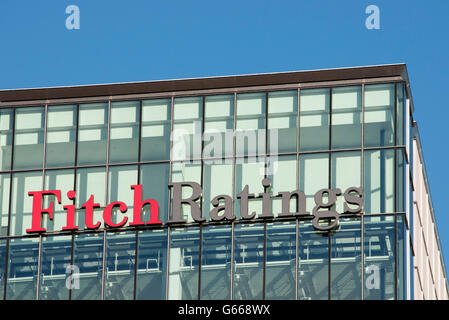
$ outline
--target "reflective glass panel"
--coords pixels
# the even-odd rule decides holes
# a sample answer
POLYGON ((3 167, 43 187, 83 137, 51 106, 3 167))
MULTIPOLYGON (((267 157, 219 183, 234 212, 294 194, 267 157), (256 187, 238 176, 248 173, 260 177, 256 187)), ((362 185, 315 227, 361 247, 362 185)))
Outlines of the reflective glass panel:
POLYGON ((224 226, 212 226, 204 227, 202 231, 201 286, 201 300, 221 300, 230 299, 231 271, 231 255, 232 233, 232 229, 230 225, 224 226))
POLYGON ((373 85, 365 85, 365 102, 364 125, 364 144, 366 147, 387 146, 394 145, 394 132, 395 122, 394 118, 395 98, 395 88, 394 84, 377 84, 373 85))
POLYGON ((14 161, 13 165, 14 169, 26 169, 41 168, 43 167, 44 133, 44 124, 45 120, 44 111, 44 107, 32 107, 28 108, 16 108, 15 125, 14 152, 14 161))
POLYGON ((304 89, 300 91, 300 128, 299 145, 300 151, 323 150, 329 150, 329 126, 330 90, 325 88, 324 89, 318 88, 320 89, 304 89))
POLYGON ((293 91, 288 91, 270 92, 268 96, 268 150, 270 154, 296 152, 297 148, 297 124, 298 120, 297 105, 297 90, 293 91))
POLYGON ((168 300, 194 300, 198 299, 198 280, 199 258, 199 228, 195 227, 191 228, 175 229, 171 229, 170 242, 168 294, 168 300))
POLYGON ((390 300, 395 298, 395 253, 394 255, 395 245, 394 243, 395 239, 394 216, 377 216, 375 217, 365 217, 364 222, 364 299, 369 300, 390 300))
POLYGON ((204 142, 203 157, 208 158, 212 157, 217 158, 233 155, 233 144, 234 136, 233 132, 234 124, 234 95, 220 95, 218 96, 209 96, 205 97, 204 134, 204 142))
POLYGON ((136 233, 133 231, 119 233, 111 232, 106 234, 106 260, 105 271, 104 294, 104 300, 132 300, 134 296, 134 280, 135 260, 136 238, 136 233))
POLYGON ((319 153, 317 154, 312 154, 300 155, 299 160, 299 190, 305 191, 306 199, 306 204, 307 211, 311 212, 315 205, 314 197, 315 193, 321 189, 329 187, 329 153, 319 153))
MULTIPOLYGON (((33 200, 33 196, 28 196, 28 192, 42 190, 42 171, 18 173, 13 174, 12 189, 11 219, 10 224, 10 235, 22 235, 26 234, 26 229, 30 229, 32 220, 31 218, 32 212, 33 200)), ((48 219, 48 215, 43 215, 41 221, 48 219)))
MULTIPOLYGON (((168 196, 169 192, 168 188, 169 174, 169 163, 153 163, 155 164, 140 165, 140 182, 143 188, 142 199, 154 199, 158 202, 159 208, 159 220, 166 222, 168 219, 168 196)), ((142 221, 150 221, 150 208, 148 205, 143 208, 142 216, 141 214, 142 221)))
POLYGON ((11 161, 12 139, 13 115, 13 109, 2 109, 0 112, 0 171, 11 170, 11 161))
POLYGON ((295 274, 296 270, 296 221, 290 221, 288 222, 278 222, 271 224, 267 224, 266 255, 266 260, 265 299, 282 300, 293 300, 297 297, 295 295, 296 287, 295 289, 296 278, 295 274))
POLYGON ((117 166, 109 167, 108 172, 108 204, 117 201, 124 202, 128 208, 126 213, 122 213, 116 208, 113 209, 112 218, 112 223, 119 223, 126 217, 128 217, 128 222, 133 221, 134 191, 131 187, 131 185, 136 185, 138 178, 137 166, 133 165, 126 166, 117 166))
MULTIPOLYGON (((271 192, 273 196, 272 201, 272 212, 275 216, 282 212, 282 199, 278 195, 279 192, 292 192, 297 190, 297 179, 296 175, 297 169, 297 164, 296 155, 292 156, 288 156, 270 157, 268 160, 267 175, 271 180, 271 192)), ((296 198, 292 197, 290 201, 290 212, 294 213, 297 209, 296 202, 296 198)))
POLYGON ((364 164, 365 164, 364 173, 364 198, 365 202, 364 207, 366 213, 383 213, 394 212, 394 177, 394 160, 395 154, 394 150, 382 149, 384 150, 365 151, 364 164))
POLYGON ((327 300, 329 287, 328 285, 329 275, 328 269, 329 257, 329 253, 328 232, 319 232, 314 229, 311 222, 307 221, 300 221, 299 227, 298 252, 298 300, 327 300))
POLYGON ((39 238, 12 238, 9 243, 8 270, 6 297, 7 300, 32 300, 36 299, 37 287, 37 274, 38 266, 39 244, 39 238))
MULTIPOLYGON (((220 163, 224 161, 218 161, 217 160, 218 164, 211 163, 204 160, 203 167, 203 193, 202 198, 203 202, 202 209, 203 213, 203 217, 209 220, 210 212, 214 207, 211 203, 215 196, 224 195, 232 196, 232 190, 233 168, 232 161, 231 164, 220 163)), ((219 203, 219 206, 223 206, 225 202, 222 198, 219 203)), ((232 210, 232 206, 228 210, 232 210)), ((220 215, 224 214, 220 211, 220 215)))
POLYGON ((142 134, 141 143, 141 161, 164 160, 168 160, 170 157, 170 138, 171 116, 171 99, 157 99, 155 100, 146 100, 142 101, 142 123, 141 136, 142 134))
POLYGON ((10 174, 1 174, 0 177, 0 232, 0 236, 4 236, 7 235, 8 229, 8 220, 9 204, 10 182, 10 174))
POLYGON ((406 106, 404 84, 402 83, 398 83, 397 86, 397 140, 396 145, 404 145, 405 143, 405 119, 404 117, 406 113, 406 109, 405 111, 406 106))
POLYGON ((355 86, 351 87, 340 87, 332 89, 332 149, 356 148, 360 148, 362 143, 361 120, 362 98, 362 90, 360 86, 355 86))
POLYGON ((46 145, 46 167, 52 167, 73 166, 75 162, 76 125, 77 115, 77 105, 68 105, 66 106, 48 106, 47 124, 46 145))
POLYGON ((138 262, 136 286, 136 299, 141 300, 166 300, 166 284, 167 262, 167 229, 161 230, 146 230, 138 233, 138 262))
POLYGON ((40 273, 39 296, 39 300, 65 300, 69 299, 69 289, 72 285, 73 289, 76 283, 70 282, 75 277, 69 279, 72 271, 70 266, 71 260, 72 241, 72 236, 51 236, 42 238, 41 266, 40 273))
POLYGON ((264 250, 264 224, 238 224, 235 226, 234 247, 234 268, 233 291, 233 300, 261 300, 263 296, 263 272, 264 250))
POLYGON ((121 102, 111 102, 111 112, 109 158, 109 162, 112 163, 137 162, 138 158, 139 136, 140 106, 140 101, 123 101, 121 102))
MULTIPOLYGON (((361 152, 354 151, 356 152, 336 152, 332 153, 331 158, 332 171, 331 176, 331 188, 333 189, 340 188, 342 195, 337 197, 336 206, 335 208, 338 213, 343 213, 345 200, 343 196, 347 188, 352 187, 361 188, 361 152)), ((348 205, 352 208, 354 206, 348 205)))
POLYGON ((406 263, 405 258, 405 250, 408 250, 405 246, 405 242, 406 234, 405 232, 406 228, 404 219, 404 215, 397 215, 397 234, 396 238, 397 244, 396 258, 397 262, 397 299, 402 300, 406 299, 406 280, 405 276, 406 272, 405 267, 406 263))
POLYGON ((42 226, 48 230, 46 231, 61 231, 63 227, 67 225, 67 211, 63 209, 63 206, 73 204, 73 200, 70 200, 67 196, 68 191, 74 190, 74 169, 69 169, 65 170, 46 170, 44 182, 45 190, 61 190, 61 203, 59 204, 56 198, 56 196, 52 195, 45 196, 43 202, 44 208, 48 208, 52 200, 54 203, 53 216, 53 220, 47 219, 48 218, 42 219, 42 226))
POLYGON ((236 135, 236 155, 239 156, 249 155, 264 154, 266 149, 265 143, 266 127, 265 121, 266 109, 266 93, 246 93, 237 95, 236 126, 235 137, 236 135))
POLYGON ((107 139, 108 131, 108 103, 92 103, 90 104, 81 104, 79 107, 79 121, 78 144, 78 153, 77 160, 79 165, 104 164, 106 161, 107 139))
MULTIPOLYGON (((76 193, 77 195, 76 199, 77 208, 81 208, 82 205, 88 201, 91 195, 93 196, 94 203, 97 203, 104 208, 106 204, 106 171, 104 167, 98 168, 85 168, 77 169, 76 193)), ((85 209, 80 209, 77 213, 78 225, 81 229, 85 228, 85 209)), ((100 221, 103 226, 103 209, 94 209, 94 215, 93 224, 100 221)))
POLYGON ((92 234, 86 233, 75 235, 75 241, 73 257, 74 265, 79 273, 79 278, 78 289, 72 289, 71 296, 71 300, 97 300, 101 299, 102 272, 103 264, 103 237, 104 233, 96 233, 92 234))
POLYGON ((249 197, 248 206, 248 214, 250 215, 254 212, 259 215, 262 211, 262 203, 261 198, 256 198, 259 194, 265 192, 261 181, 264 179, 265 165, 264 158, 258 157, 260 158, 237 158, 235 166, 235 214, 237 218, 241 217, 240 213, 241 205, 241 199, 237 198, 237 195, 243 191, 246 185, 248 185, 248 193, 254 195, 254 197, 249 197))
POLYGON ((4 290, 2 290, 4 287, 5 280, 6 260, 6 239, 1 239, 0 242, 0 300, 4 300, 4 290))
POLYGON ((332 300, 359 300, 362 298, 361 289, 362 274, 361 265, 361 222, 359 218, 340 218, 340 225, 338 231, 331 235, 331 297, 332 300))
MULTIPOLYGON (((191 162, 176 162, 172 163, 172 174, 171 178, 172 182, 195 182, 201 184, 201 161, 193 161, 191 162)), ((191 216, 191 205, 183 203, 181 208, 184 219, 189 222, 193 222, 193 218, 191 216)), ((184 187, 182 190, 182 198, 184 199, 188 198, 192 196, 192 189, 188 187, 184 187)))
POLYGON ((202 142, 202 111, 203 97, 189 97, 187 98, 176 98, 174 102, 174 108, 172 140, 173 141, 172 150, 172 160, 200 159, 202 152, 201 148, 202 142))

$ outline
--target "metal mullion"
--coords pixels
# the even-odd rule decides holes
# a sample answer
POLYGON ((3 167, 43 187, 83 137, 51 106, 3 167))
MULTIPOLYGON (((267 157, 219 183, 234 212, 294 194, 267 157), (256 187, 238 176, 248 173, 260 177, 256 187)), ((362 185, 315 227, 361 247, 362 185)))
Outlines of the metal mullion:
POLYGON ((299 270, 299 218, 296 218, 295 229, 295 300, 297 300, 299 299, 298 290, 299 278, 298 274, 299 270))
POLYGON ((106 258, 106 248, 107 244, 106 233, 106 229, 105 229, 102 231, 103 235, 103 248, 102 267, 101 288, 101 300, 104 300, 104 292, 105 284, 104 286, 105 278, 105 274, 106 266, 105 268, 106 258))
MULTIPOLYGON (((233 160, 232 169, 232 192, 234 196, 235 190, 235 176, 236 156, 235 158, 236 152, 236 124, 237 102, 237 94, 238 93, 234 92, 233 101, 233 147, 232 162, 233 160)), ((233 298, 234 287, 234 258, 235 258, 234 254, 235 244, 234 246, 235 232, 235 220, 231 222, 231 260, 230 269, 231 267, 230 274, 230 300, 234 299, 233 298)), ((232 200, 232 211, 234 217, 235 215, 235 198, 233 195, 232 200)))
MULTIPOLYGON (((297 129, 296 138, 297 142, 296 151, 296 189, 299 190, 299 166, 300 158, 299 160, 300 132, 300 87, 297 90, 297 129)), ((298 289, 299 281, 299 277, 298 273, 299 271, 299 217, 296 217, 295 240, 295 300, 299 299, 298 289)), ((296 210, 300 209, 299 208, 299 202, 298 204, 299 199, 297 199, 297 206, 296 210)))
POLYGON ((42 234, 40 234, 39 237, 39 243, 38 254, 37 273, 37 277, 36 282, 37 280, 36 287, 36 296, 35 300, 39 300, 40 279, 41 263, 42 244, 42 234))
MULTIPOLYGON (((166 262, 166 277, 165 284, 166 282, 165 293, 165 299, 168 300, 169 294, 169 277, 170 259, 170 255, 171 227, 169 224, 167 227, 167 252, 166 257, 167 255, 166 262)), ((170 104, 170 137, 172 137, 173 132, 174 120, 174 96, 172 95, 170 104)), ((173 143, 172 138, 170 138, 170 143, 169 175, 168 180, 171 184, 172 180, 172 175, 173 153, 173 143)), ((167 209, 168 207, 167 217, 170 221, 171 205, 171 188, 169 188, 168 193, 168 204, 167 209)))
MULTIPOLYGON (((70 264, 71 268, 70 269, 70 277, 72 277, 73 271, 74 253, 74 241, 75 235, 76 234, 72 233, 71 238, 71 249, 70 264)), ((70 284, 69 291, 69 295, 68 300, 71 300, 72 292, 72 287, 70 284)))
MULTIPOLYGON (((364 187, 365 182, 364 169, 365 165, 364 150, 364 133, 365 111, 365 83, 362 84, 361 93, 362 97, 361 98, 362 105, 361 106, 361 161, 361 182, 362 194, 364 194, 365 186, 364 187)), ((364 265, 365 261, 364 244, 364 209, 361 213, 361 300, 364 300, 364 284, 365 272, 364 265)), ((363 198, 363 202, 365 201, 363 198)))
MULTIPOLYGON (((332 181, 332 125, 332 88, 329 88, 329 130, 328 134, 329 140, 328 166, 328 188, 331 189, 332 181)), ((332 259, 331 252, 332 252, 331 247, 332 243, 331 242, 331 232, 329 231, 327 232, 328 236, 328 300, 331 300, 331 263, 332 265, 331 257, 332 259)))
POLYGON ((138 246, 138 239, 139 231, 137 230, 135 230, 135 251, 134 264, 135 262, 134 269, 134 275, 133 282, 134 280, 133 289, 133 300, 136 300, 136 294, 137 288, 136 290, 137 282, 138 263, 138 253, 139 255, 138 246))
MULTIPOLYGON (((202 97, 201 116, 201 152, 200 159, 201 157, 200 164, 200 181, 202 188, 204 183, 203 179, 204 177, 204 163, 202 159, 202 153, 204 149, 204 138, 203 140, 205 121, 205 96, 202 97)), ((198 287, 197 296, 198 294, 197 300, 200 300, 201 288, 201 273, 202 267, 201 269, 202 261, 202 239, 203 227, 200 221, 199 228, 199 250, 198 261, 199 259, 198 266, 198 287)), ((201 216, 203 216, 203 199, 201 195, 200 200, 200 208, 201 216)))
MULTIPOLYGON (((397 237, 397 214, 395 214, 395 237, 394 235, 395 243, 394 249, 395 261, 394 275, 395 281, 395 300, 398 300, 398 259, 397 252, 398 254, 397 237)), ((394 211, 397 212, 397 192, 398 194, 397 185, 397 171, 398 173, 397 166, 397 150, 395 147, 394 150, 394 198, 393 196, 394 202, 394 211)), ((396 147, 397 141, 397 86, 397 82, 394 85, 394 144, 396 147)))

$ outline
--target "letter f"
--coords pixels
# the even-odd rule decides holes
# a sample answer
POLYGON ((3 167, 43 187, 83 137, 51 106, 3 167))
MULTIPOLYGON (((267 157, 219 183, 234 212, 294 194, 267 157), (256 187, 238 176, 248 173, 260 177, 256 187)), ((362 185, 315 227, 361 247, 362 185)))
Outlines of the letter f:
POLYGON ((41 232, 45 232, 46 230, 45 228, 41 228, 41 214, 48 213, 50 220, 53 220, 53 213, 54 203, 52 200, 48 209, 42 209, 42 197, 46 195, 55 195, 57 199, 58 203, 61 203, 61 190, 52 190, 50 191, 36 191, 28 192, 28 195, 33 197, 32 220, 32 224, 31 229, 26 229, 27 234, 28 233, 41 232))

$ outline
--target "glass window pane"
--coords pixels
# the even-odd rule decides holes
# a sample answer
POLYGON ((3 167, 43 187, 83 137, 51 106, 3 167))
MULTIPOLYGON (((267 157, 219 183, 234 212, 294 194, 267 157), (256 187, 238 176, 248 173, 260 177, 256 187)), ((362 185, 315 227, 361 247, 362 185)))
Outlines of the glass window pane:
POLYGON ((46 167, 52 167, 73 166, 75 161, 76 126, 77 112, 77 105, 69 105, 67 106, 48 106, 47 125, 46 148, 46 167))
MULTIPOLYGON (((31 220, 32 213, 33 197, 27 195, 29 191, 38 191, 42 190, 42 170, 33 172, 17 173, 13 174, 12 197, 10 232, 11 235, 22 235, 26 234, 26 229, 32 228, 31 227, 32 218, 31 220)), ((44 214, 42 221, 47 218, 44 214)))
POLYGON ((37 279, 38 260, 39 250, 39 238, 14 238, 10 240, 8 262, 9 260, 8 269, 6 300, 32 300, 36 299, 37 279))
POLYGON ((134 296, 134 278, 135 260, 136 238, 136 233, 132 231, 119 233, 115 232, 107 233, 106 238, 106 258, 104 290, 104 300, 132 300, 134 296))
POLYGON ((108 126, 108 103, 93 103, 91 104, 81 104, 79 107, 79 121, 78 144, 78 155, 77 160, 79 165, 104 164, 106 161, 106 157, 108 126))
MULTIPOLYGON (((201 162, 197 161, 186 163, 188 162, 178 162, 172 163, 172 171, 171 182, 195 182, 201 185, 201 162)), ((181 208, 183 217, 186 221, 191 222, 194 220, 191 216, 191 205, 183 203, 181 208)), ((193 192, 191 188, 186 187, 182 189, 182 198, 185 199, 191 197, 193 192)))
POLYGON ((361 234, 361 222, 359 218, 341 218, 340 223, 339 230, 331 235, 331 299, 336 300, 359 300, 362 298, 361 289, 361 234))
POLYGON ((266 107, 266 93, 246 93, 237 95, 236 132, 236 155, 240 156, 247 155, 265 154, 265 131, 266 127, 265 123, 266 107))
POLYGON ((161 230, 146 230, 138 233, 138 263, 136 287, 136 299, 141 300, 166 300, 166 282, 167 260, 167 229, 161 230))
POLYGON ((172 159, 175 160, 200 159, 202 152, 201 148, 202 142, 202 127, 201 123, 202 119, 202 111, 203 97, 189 97, 187 98, 176 98, 174 101, 174 115, 172 139, 173 143, 172 150, 173 150, 172 159))
POLYGON ((395 154, 394 150, 377 150, 373 151, 365 151, 364 163, 365 167, 364 172, 364 200, 365 202, 364 207, 365 213, 383 213, 394 212, 394 158, 395 154))
POLYGON ((14 164, 13 162, 14 169, 24 169, 43 168, 43 160, 44 124, 45 120, 44 111, 44 107, 32 107, 30 108, 19 108, 16 110, 15 127, 14 150, 14 164))
POLYGON ((102 272, 103 264, 103 233, 94 234, 84 233, 82 234, 75 235, 74 250, 73 256, 74 266, 76 266, 79 271, 79 288, 77 289, 72 288, 71 297, 72 300, 97 300, 101 299, 102 272))
POLYGON ((298 120, 297 115, 297 90, 293 91, 288 91, 270 92, 268 98, 268 149, 270 154, 296 152, 297 148, 297 124, 298 120))
MULTIPOLYGON (((104 167, 99 168, 82 168, 77 170, 76 195, 77 208, 81 208, 82 205, 88 201, 91 195, 93 195, 94 203, 97 203, 104 208, 106 204, 106 171, 104 167)), ((77 211, 76 216, 78 220, 76 225, 81 229, 85 228, 85 209, 81 209, 77 211)), ((96 224, 99 220, 101 223, 100 228, 103 224, 103 209, 98 210, 94 210, 93 224, 96 224)))
POLYGON ((109 163, 115 163, 136 162, 138 159, 139 135, 140 102, 138 101, 124 101, 120 102, 111 102, 111 113, 109 159, 109 163))
POLYGON ((233 156, 233 144, 234 136, 233 132, 234 126, 234 95, 220 95, 218 96, 209 96, 205 98, 204 143, 203 157, 206 158, 212 157, 219 158, 225 156, 233 156))
POLYGON ((171 229, 170 246, 169 265, 168 300, 194 300, 198 299, 198 284, 199 250, 199 228, 195 227, 191 228, 171 229))
POLYGON ((146 100, 142 101, 142 126, 141 133, 142 137, 141 144, 141 161, 166 160, 170 159, 170 138, 171 116, 171 99, 157 99, 155 100, 146 100))
POLYGON ((395 239, 394 216, 378 216, 376 217, 365 217, 364 222, 364 299, 369 300, 390 300, 395 298, 395 266, 394 243, 395 239))
POLYGON ((127 206, 127 212, 123 213, 118 210, 118 208, 114 208, 112 215, 112 223, 120 223, 127 216, 130 223, 133 219, 134 191, 131 187, 131 185, 136 185, 138 178, 137 166, 133 165, 128 166, 117 166, 109 167, 108 174, 108 204, 117 201, 124 202, 127 206))
MULTIPOLYGON (((297 162, 296 155, 292 156, 288 156, 270 157, 269 159, 267 171, 267 177, 271 179, 271 192, 273 196, 272 201, 272 212, 275 216, 282 212, 282 199, 276 195, 280 192, 292 192, 297 189, 297 179, 296 175, 297 169, 297 162)), ((296 203, 296 199, 293 197, 290 202, 290 212, 296 212, 297 208, 296 203)))
POLYGON ((282 300, 293 300, 297 297, 295 294, 296 290, 295 286, 296 280, 295 274, 296 270, 296 221, 290 221, 288 222, 277 222, 273 224, 267 224, 266 257, 266 286, 265 299, 282 300))
POLYGON ((321 153, 319 154, 314 154, 300 155, 299 160, 299 189, 305 193, 306 197, 306 205, 307 211, 311 212, 315 205, 314 197, 315 193, 321 189, 329 187, 329 153, 321 153))
POLYGON ((300 151, 323 150, 329 150, 329 118, 330 90, 325 88, 323 89, 319 89, 305 89, 300 91, 300 130, 299 143, 300 151))
POLYGON ((406 113, 405 106, 405 95, 404 84, 402 83, 398 83, 397 86, 397 140, 396 144, 399 145, 404 145, 405 143, 405 119, 404 117, 406 113))
POLYGON ((331 180, 331 188, 334 189, 338 188, 342 191, 342 196, 338 196, 337 198, 335 210, 339 213, 344 213, 344 205, 345 201, 343 195, 346 189, 350 187, 354 187, 361 188, 361 152, 354 151, 356 152, 336 152, 332 153, 331 158, 332 169, 331 180))
POLYGON ((1 174, 0 177, 0 232, 0 236, 4 236, 7 235, 8 229, 8 219, 9 205, 10 183, 10 174, 1 174))
POLYGON ((405 196, 406 192, 405 187, 406 182, 405 179, 405 166, 406 160, 405 151, 402 149, 397 149, 396 152, 397 161, 396 164, 397 168, 396 169, 396 189, 397 187, 396 194, 396 212, 405 212, 405 196))
POLYGON ((261 300, 263 296, 263 272, 264 250, 264 224, 238 224, 235 226, 234 247, 234 265, 233 300, 261 300))
POLYGON ((364 125, 364 144, 366 147, 387 146, 394 145, 394 115, 395 97, 394 84, 378 84, 374 85, 365 85, 365 102, 364 125))
POLYGON ((361 124, 362 94, 362 90, 360 86, 354 86, 350 87, 341 87, 332 89, 332 149, 356 148, 360 148, 362 139, 361 124))
POLYGON ((58 204, 56 196, 50 195, 44 197, 44 208, 48 208, 52 200, 54 203, 53 220, 47 219, 48 218, 42 219, 42 226, 48 230, 46 231, 61 231, 63 227, 67 225, 67 211, 63 209, 63 206, 73 204, 72 200, 68 199, 67 192, 74 189, 74 170, 70 169, 66 170, 46 170, 45 175, 45 190, 61 190, 61 204, 58 204))
MULTIPOLYGON (((6 261, 6 239, 0 239, 0 275, 1 273, 0 280, 0 289, 4 288, 5 279, 6 261)), ((0 290, 0 300, 4 300, 4 290, 0 290)))
MULTIPOLYGON (((156 163, 154 164, 141 165, 140 170, 140 180, 143 189, 142 194, 142 199, 153 199, 157 201, 159 206, 159 220, 165 223, 168 219, 168 194, 169 172, 169 163, 156 163)), ((142 214, 142 221, 150 221, 150 206, 144 206, 142 214)))
POLYGON ((11 154, 12 138, 13 116, 13 109, 2 109, 0 112, 0 171, 11 170, 11 154))
POLYGON ((406 272, 405 267, 406 269, 405 262, 405 249, 406 251, 405 242, 406 234, 405 232, 406 228, 404 219, 404 215, 397 215, 397 239, 396 237, 397 245, 396 259, 397 261, 397 300, 406 300, 406 281, 405 276, 406 272))
POLYGON ((264 188, 262 184, 265 174, 265 163, 264 158, 258 157, 260 158, 237 158, 235 166, 235 214, 237 218, 241 217, 240 208, 241 199, 237 198, 237 195, 243 191, 246 185, 248 185, 248 194, 254 194, 255 198, 249 198, 248 205, 248 214, 252 215, 253 212, 260 213, 262 212, 262 202, 261 198, 256 198, 259 194, 264 192, 264 188))
POLYGON ((41 300, 65 300, 69 299, 69 293, 70 283, 74 287, 75 283, 68 280, 71 273, 70 262, 71 264, 72 236, 50 236, 48 237, 43 237, 42 240, 41 266, 40 273, 39 298, 41 300))
MULTIPOLYGON (((205 161, 203 164, 203 193, 202 198, 203 202, 202 209, 203 213, 203 217, 208 221, 210 216, 210 211, 214 208, 211 202, 216 196, 223 195, 232 195, 233 164, 216 164, 205 161)), ((224 205, 224 200, 220 200, 219 206, 224 205)), ((232 210, 232 206, 228 209, 232 210)), ((224 213, 221 211, 220 215, 224 213)))
POLYGON ((328 232, 319 232, 314 229, 311 222, 305 221, 300 221, 299 227, 298 252, 298 300, 327 300, 329 287, 328 282, 329 277, 328 272, 329 255, 328 232))
POLYGON ((210 226, 202 228, 202 255, 201 278, 201 300, 223 300, 230 299, 231 269, 231 258, 232 228, 228 224, 227 226, 210 226))

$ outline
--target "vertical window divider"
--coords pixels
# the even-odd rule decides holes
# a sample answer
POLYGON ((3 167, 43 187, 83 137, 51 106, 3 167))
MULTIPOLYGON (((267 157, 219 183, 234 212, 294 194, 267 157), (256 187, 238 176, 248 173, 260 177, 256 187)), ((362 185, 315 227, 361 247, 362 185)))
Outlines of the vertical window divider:
MULTIPOLYGON (((69 275, 72 280, 73 269, 74 253, 74 234, 72 231, 71 238, 71 245, 70 262, 70 275, 69 275)), ((70 286, 69 289, 69 293, 68 300, 71 300, 72 292, 72 286, 70 286)))
MULTIPOLYGON (((201 170, 200 173, 200 182, 202 187, 204 184, 203 180, 204 176, 204 165, 203 158, 204 142, 203 135, 204 137, 205 115, 205 96, 202 96, 201 117, 201 144, 200 165, 201 170)), ((198 274, 198 288, 197 299, 200 300, 201 288, 201 273, 202 267, 201 269, 202 263, 202 242, 203 224, 204 223, 200 222, 199 227, 199 241, 198 274)), ((203 197, 201 194, 200 199, 200 208, 201 216, 203 216, 203 197)))
MULTIPOLYGON (((235 178, 236 156, 236 124, 237 102, 237 94, 235 91, 233 94, 234 103, 233 108, 233 150, 232 159, 233 163, 232 172, 232 193, 235 194, 235 178)), ((234 265, 235 265, 234 261, 235 255, 234 257, 234 252, 235 244, 234 246, 235 230, 235 220, 231 222, 231 260, 230 269, 231 267, 230 274, 230 300, 234 299, 233 298, 234 272, 234 265)), ((235 198, 233 195, 232 200, 232 211, 234 217, 235 215, 235 198)))
MULTIPOLYGON (((173 150, 173 139, 171 138, 173 133, 174 109, 174 96, 172 95, 171 97, 170 116, 171 117, 170 122, 170 147, 169 154, 170 152, 169 167, 169 175, 168 180, 170 184, 172 181, 172 172, 173 150)), ((169 224, 167 227, 167 241, 166 274, 166 282, 165 299, 168 300, 169 294, 169 279, 170 257, 170 241, 171 227, 169 224)), ((168 197, 168 213, 167 211, 168 217, 166 218, 170 219, 171 207, 171 188, 169 188, 168 197)))
MULTIPOLYGON (((264 149, 266 155, 264 161, 264 178, 268 177, 267 171, 268 167, 268 158, 269 160, 271 150, 268 150, 268 114, 269 102, 268 104, 269 95, 268 90, 265 94, 265 151, 264 149)), ((263 223, 264 227, 264 232, 263 255, 263 283, 262 300, 265 300, 266 292, 266 270, 267 238, 267 228, 268 220, 263 223)), ((266 192, 268 188, 264 186, 264 192, 266 192)))
MULTIPOLYGON (((332 151, 331 153, 332 145, 332 95, 333 91, 332 88, 329 88, 329 142, 328 147, 329 145, 328 158, 328 188, 331 189, 332 183, 332 151)), ((331 300, 331 267, 332 263, 331 258, 332 258, 331 254, 332 250, 331 249, 331 232, 329 231, 327 232, 328 236, 328 300, 331 300)))
POLYGON ((105 285, 105 279, 106 265, 105 267, 106 259, 106 249, 107 243, 106 234, 106 230, 105 227, 102 233, 103 235, 103 248, 102 267, 101 288, 101 300, 105 300, 105 291, 104 293, 105 285))
MULTIPOLYGON (((296 219, 296 229, 295 252, 295 300, 299 300, 298 284, 299 286, 299 274, 298 276, 299 268, 299 216, 296 219)), ((298 88, 297 91, 297 135, 296 139, 297 144, 296 161, 296 189, 299 190, 299 143, 300 143, 299 139, 300 135, 299 136, 300 130, 300 88, 298 88)), ((299 208, 299 200, 297 197, 296 202, 296 210, 300 209, 299 208)))
POLYGON ((397 130, 398 126, 397 103, 397 83, 395 83, 394 86, 394 147, 394 188, 393 195, 394 201, 395 223, 395 234, 394 238, 395 242, 394 249, 395 260, 394 269, 394 278, 395 300, 398 300, 398 247, 397 243, 398 239, 397 232, 398 234, 397 217, 397 201, 398 197, 397 182, 397 171, 398 173, 397 166, 398 163, 397 158, 397 130))
POLYGON ((138 239, 139 233, 137 229, 135 231, 135 249, 134 268, 134 277, 133 282, 134 280, 133 287, 133 300, 136 300, 137 288, 136 290, 137 282, 138 263, 138 252, 139 254, 138 247, 138 239))
POLYGON ((42 243, 42 234, 39 234, 39 242, 38 253, 37 270, 36 289, 36 296, 35 300, 39 300, 40 279, 41 275, 41 261, 42 243))
MULTIPOLYGON (((365 118, 364 120, 365 114, 365 84, 363 81, 361 92, 361 185, 363 196, 364 197, 365 184, 364 169, 365 165, 364 150, 364 126, 365 118)), ((365 270, 364 266, 365 262, 364 241, 364 205, 361 214, 361 300, 364 300, 365 274, 365 270)), ((365 201, 363 198, 363 204, 365 201)))

